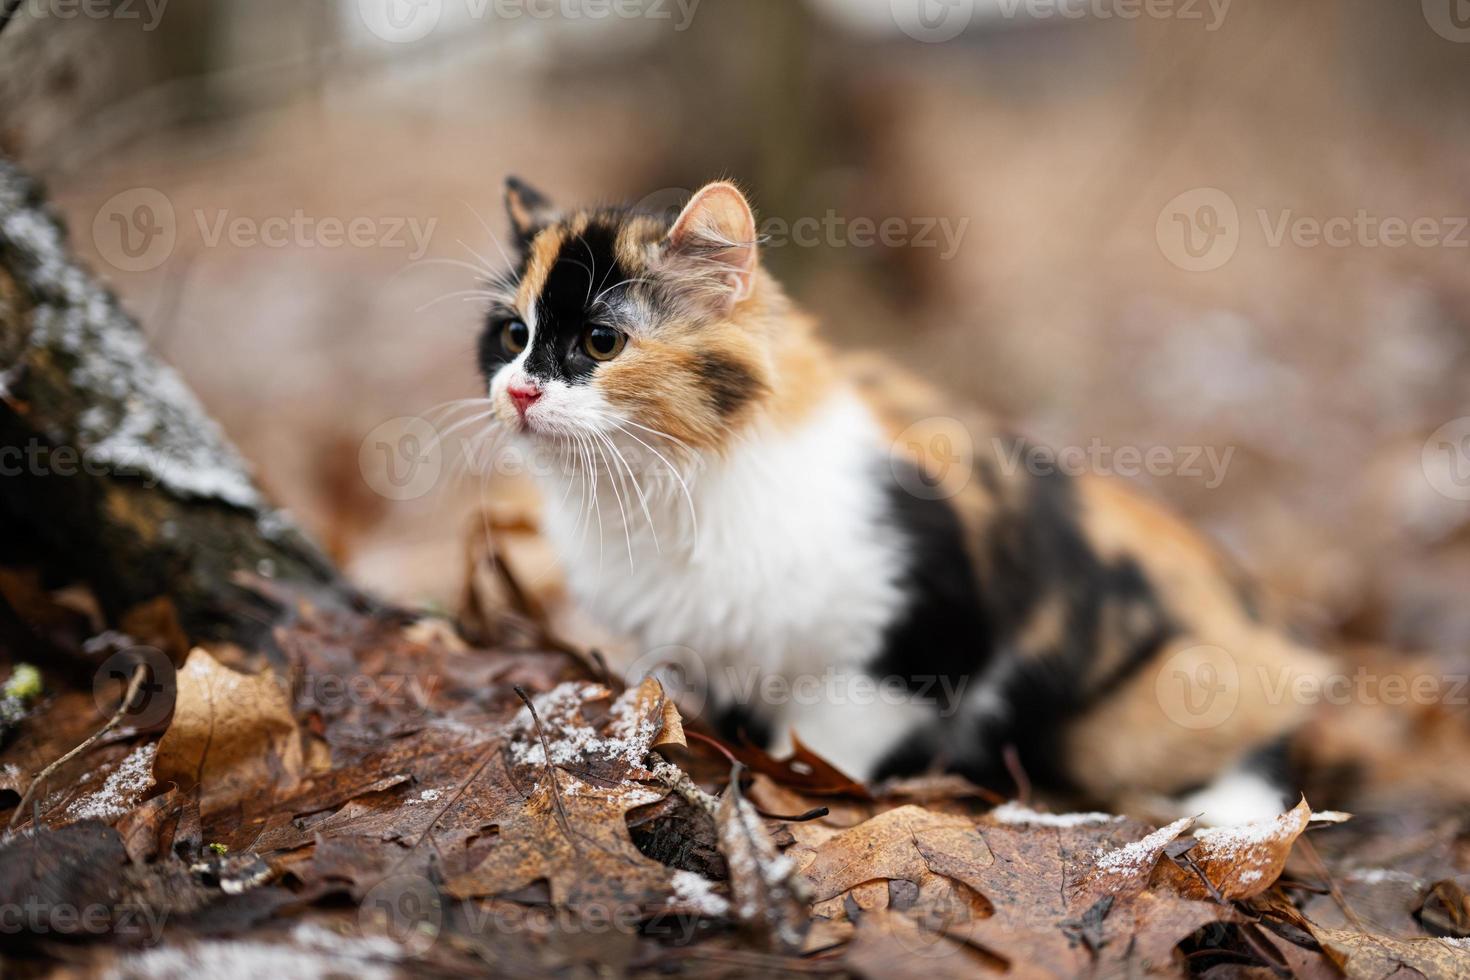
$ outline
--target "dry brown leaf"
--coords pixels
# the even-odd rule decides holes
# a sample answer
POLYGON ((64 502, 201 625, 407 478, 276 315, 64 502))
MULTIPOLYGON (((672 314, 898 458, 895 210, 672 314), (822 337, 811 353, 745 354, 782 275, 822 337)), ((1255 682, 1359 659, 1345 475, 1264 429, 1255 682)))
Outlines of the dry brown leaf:
MULTIPOLYGON (((862 917, 853 942, 844 953, 843 962, 861 974, 874 980, 885 980, 890 977, 921 975, 930 980, 972 980, 976 977, 1006 971, 1009 964, 1004 960, 937 932, 923 929, 905 915, 887 911, 876 911, 862 917)), ((1025 975, 1023 971, 1011 971, 1010 975, 1025 975)))
POLYGON ((1194 833, 1198 844, 1187 853, 1209 882, 1209 887, 1189 868, 1182 868, 1172 862, 1160 863, 1155 881, 1167 883, 1187 897, 1203 899, 1212 897, 1211 887, 1224 899, 1244 899, 1261 893, 1271 886, 1281 874, 1294 843, 1311 820, 1311 810, 1304 800, 1291 810, 1272 819, 1232 827, 1210 828, 1194 833))
POLYGON ((671 869, 642 855, 632 843, 625 822, 627 811, 659 800, 665 793, 633 782, 609 789, 590 785, 558 767, 543 770, 557 779, 555 792, 549 778, 543 777, 529 799, 499 826, 499 837, 479 866, 448 880, 446 890, 456 898, 505 895, 542 880, 548 883, 552 904, 604 912, 648 909, 662 903, 670 891, 671 869))
POLYGON ((1381 980, 1412 975, 1409 970, 1430 978, 1470 977, 1470 947, 1461 941, 1440 938, 1396 939, 1346 930, 1328 929, 1312 925, 1312 932, 1326 953, 1350 980, 1381 980))
POLYGON ((219 816, 245 809, 257 809, 295 788, 302 772, 303 758, 300 737, 286 697, 273 674, 266 672, 259 675, 241 674, 222 666, 203 650, 196 647, 177 676, 178 688, 172 720, 159 745, 153 768, 155 779, 160 783, 171 781, 186 789, 198 787, 201 818, 208 824, 219 816))
POLYGON ((740 792, 738 766, 715 813, 719 845, 728 865, 735 917, 768 948, 788 952, 798 951, 802 948, 809 923, 800 877, 794 872, 791 860, 779 855, 764 821, 740 792))
POLYGON ((981 830, 996 862, 980 880, 967 881, 993 903, 997 915, 975 923, 974 940, 1008 957, 1054 975, 1076 975, 1104 965, 1110 970, 1157 970, 1170 966, 1176 944, 1209 922, 1233 920, 1233 911, 1213 903, 1190 900, 1167 890, 1146 890, 1153 863, 1186 824, 1173 825, 1143 836, 1136 845, 1102 844, 1109 838, 1126 831, 1117 824, 1055 829, 1050 836, 1011 827, 986 827, 981 830), (1104 863, 1101 875, 1097 865, 1127 847, 1128 860, 1104 863))
POLYGON ((762 749, 748 744, 739 746, 727 745, 728 751, 754 772, 765 774, 782 786, 817 797, 834 796, 851 796, 867 800, 871 794, 862 783, 843 773, 828 761, 801 743, 793 731, 791 736, 793 747, 790 757, 778 760, 762 749))
POLYGON ((918 883, 933 873, 921 845, 933 854, 971 852, 976 845, 988 855, 971 819, 938 814, 910 805, 890 810, 833 837, 818 848, 816 857, 804 870, 816 902, 830 899, 864 882, 876 879, 902 879, 918 883))

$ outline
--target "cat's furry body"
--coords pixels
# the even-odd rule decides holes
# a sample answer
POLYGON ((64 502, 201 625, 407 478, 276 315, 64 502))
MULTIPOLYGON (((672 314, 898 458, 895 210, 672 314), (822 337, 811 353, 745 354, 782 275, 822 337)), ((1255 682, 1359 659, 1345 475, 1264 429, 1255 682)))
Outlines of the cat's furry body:
MULTIPOLYGON (((1032 472, 980 454, 935 460, 925 439, 894 440, 951 414, 929 390, 885 365, 839 362, 757 262, 753 217, 742 195, 729 184, 710 185, 672 223, 615 209, 558 215, 539 195, 512 181, 507 196, 523 259, 494 302, 480 354, 498 421, 521 439, 560 450, 563 464, 542 469, 546 532, 562 559, 573 593, 589 612, 648 651, 671 646, 694 652, 708 680, 712 716, 727 730, 779 745, 789 732, 856 777, 875 778, 947 767, 1003 792, 1018 768, 1040 784, 1118 806, 1216 785, 1202 801, 1219 822, 1260 815, 1280 802, 1258 761, 1299 722, 1303 707, 1268 695, 1286 678, 1320 671, 1320 659, 1264 622, 1249 585, 1192 530, 1157 507, 1104 480, 1032 472), (1233 666, 1231 709, 1196 726, 1188 676, 1176 692, 1171 671, 1196 669, 1203 648, 1210 667, 1233 666), (957 466, 961 480, 940 480, 940 468, 957 466)), ((978 417, 960 425, 970 446, 1015 445, 1015 438, 978 417)))

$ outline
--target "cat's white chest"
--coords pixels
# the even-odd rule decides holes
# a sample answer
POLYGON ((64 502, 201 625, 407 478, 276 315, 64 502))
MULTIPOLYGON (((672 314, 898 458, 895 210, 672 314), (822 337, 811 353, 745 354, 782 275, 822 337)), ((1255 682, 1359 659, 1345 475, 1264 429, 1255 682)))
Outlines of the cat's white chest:
POLYGON ((708 670, 713 694, 737 692, 769 673, 789 678, 865 664, 880 651, 884 631, 903 605, 901 537, 886 522, 884 494, 886 455, 880 429, 864 404, 845 390, 836 394, 797 427, 752 433, 724 455, 684 474, 688 495, 664 474, 663 489, 649 494, 647 516, 624 485, 621 508, 605 475, 598 496, 598 513, 588 511, 584 494, 547 486, 546 530, 561 558, 574 596, 597 620, 634 640, 643 654, 664 646, 688 647, 708 670))

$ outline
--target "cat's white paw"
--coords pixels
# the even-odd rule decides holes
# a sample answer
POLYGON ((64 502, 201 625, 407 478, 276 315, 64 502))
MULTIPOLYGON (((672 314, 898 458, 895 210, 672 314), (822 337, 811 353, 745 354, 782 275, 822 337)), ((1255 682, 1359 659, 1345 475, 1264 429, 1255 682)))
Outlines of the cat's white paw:
POLYGON ((1244 770, 1233 770, 1223 774, 1208 786, 1177 800, 1177 812, 1182 816, 1198 816, 1198 824, 1202 826, 1231 826, 1275 817, 1286 809, 1284 793, 1280 787, 1261 774, 1244 770))

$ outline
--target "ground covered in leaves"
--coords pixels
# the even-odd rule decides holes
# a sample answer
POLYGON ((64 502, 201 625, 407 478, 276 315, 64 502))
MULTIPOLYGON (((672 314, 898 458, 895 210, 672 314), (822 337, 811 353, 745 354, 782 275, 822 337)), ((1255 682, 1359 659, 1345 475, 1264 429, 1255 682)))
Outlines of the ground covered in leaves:
MULTIPOLYGON (((443 620, 322 609, 260 583, 282 615, 258 648, 191 642, 162 601, 134 610, 116 630, 105 630, 84 590, 42 588, 33 576, 5 571, 0 706, 0 819, 11 823, 0 845, 0 965, 6 973, 147 976, 647 975, 1040 976, 1470 976, 1470 828, 1457 775, 1353 818, 1300 805, 1271 822, 1221 832, 1194 828, 1188 819, 1159 827, 1107 813, 1050 813, 1037 801, 1004 801, 954 778, 928 778, 867 790, 808 753, 783 761, 720 743, 683 717, 655 679, 627 688, 592 659, 531 638, 473 649, 443 620), (101 735, 32 787, 34 776, 101 731, 101 735)), ((1452 741, 1419 759, 1461 758, 1465 742, 1452 741)), ((1462 732, 1463 717, 1411 723, 1462 732)), ((1429 786, 1431 770, 1399 765, 1429 786)))

